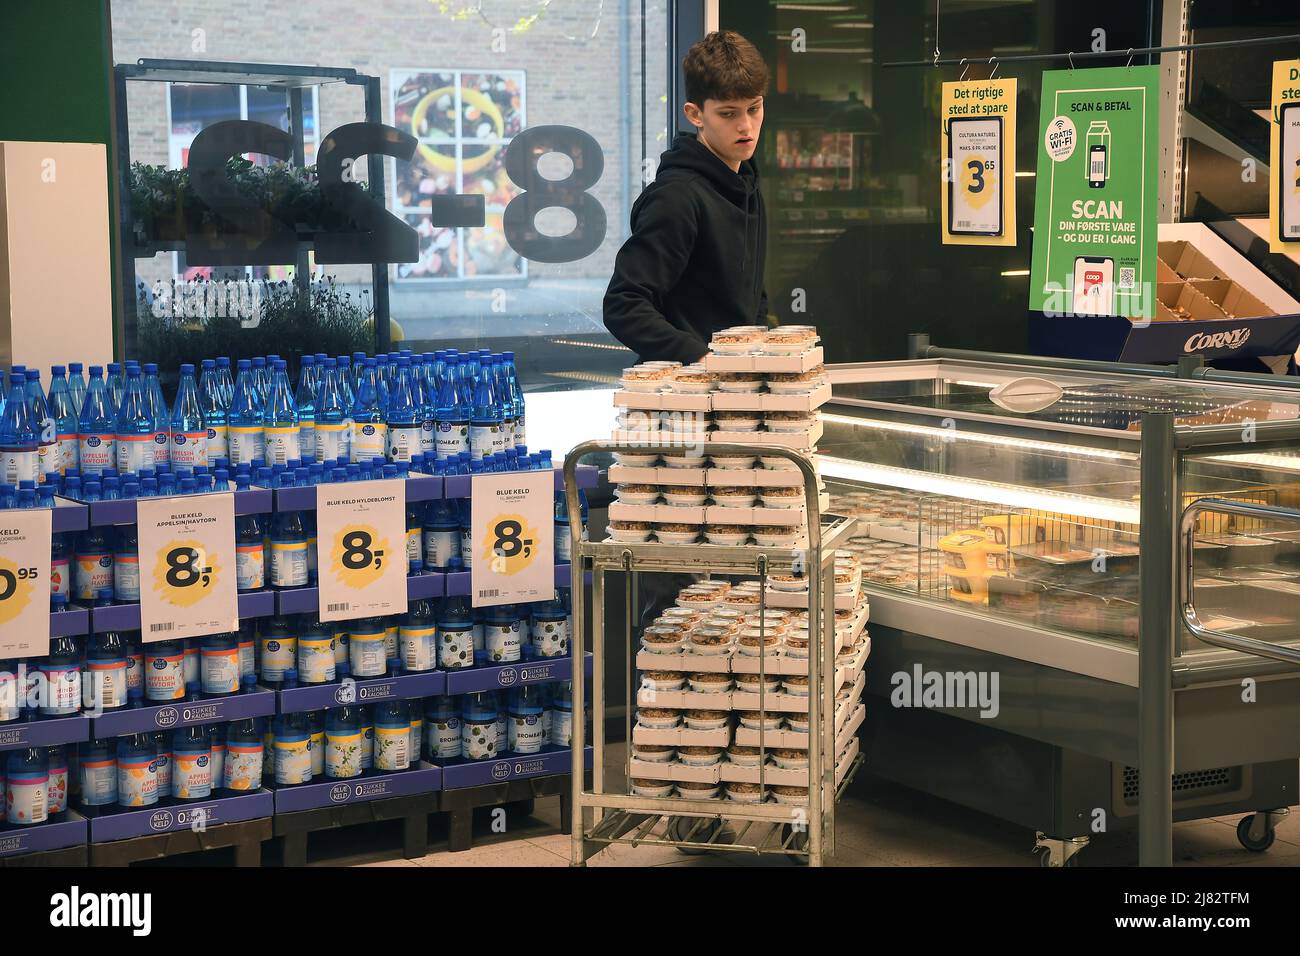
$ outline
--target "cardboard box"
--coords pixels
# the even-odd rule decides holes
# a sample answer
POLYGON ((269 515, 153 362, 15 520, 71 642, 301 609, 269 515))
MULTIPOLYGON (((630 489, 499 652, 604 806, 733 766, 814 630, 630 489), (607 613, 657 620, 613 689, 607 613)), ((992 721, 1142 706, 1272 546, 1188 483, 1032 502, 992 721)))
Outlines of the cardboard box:
POLYGON ((1157 284, 1156 314, 1153 320, 1160 321, 1220 320, 1226 318, 1222 310, 1189 282, 1157 284), (1172 310, 1184 309, 1189 315, 1185 318, 1172 310))
POLYGON ((710 352, 702 359, 706 369, 711 372, 731 372, 750 371, 764 373, 803 373, 824 363, 824 351, 819 345, 799 355, 779 356, 755 355, 726 355, 710 352))
POLYGON ((1178 282, 1182 281, 1182 277, 1177 274, 1174 269, 1163 260, 1158 258, 1157 263, 1157 284, 1161 283, 1178 282))
POLYGON ((656 670, 663 671, 725 673, 730 671, 729 654, 709 655, 692 654, 681 652, 674 654, 662 654, 643 650, 638 651, 636 658, 636 665, 639 670, 650 671, 656 670))
POLYGON ((628 409, 708 412, 711 408, 711 397, 709 393, 693 394, 666 392, 636 392, 618 389, 613 396, 615 407, 628 409))
POLYGON ((608 473, 609 481, 616 484, 649 484, 673 486, 714 487, 801 487, 803 483, 802 473, 796 470, 755 468, 738 469, 646 467, 614 464, 610 467, 608 473))
POLYGON ((642 522, 737 525, 766 525, 796 527, 806 525, 805 508, 734 508, 711 505, 700 507, 689 507, 666 505, 631 505, 616 501, 609 505, 609 520, 614 521, 638 521, 642 522))
MULTIPOLYGON (((785 591, 769 588, 766 594, 766 600, 769 607, 804 609, 808 607, 808 596, 807 591, 785 591)), ((860 577, 851 592, 845 593, 835 593, 835 610, 851 610, 855 608, 861 593, 860 577)))
POLYGON ((866 536, 880 540, 909 545, 927 550, 938 550, 938 543, 945 534, 941 531, 922 526, 920 522, 909 522, 904 518, 886 523, 861 524, 862 532, 866 536))
POLYGON ((1187 240, 1158 241, 1158 258, 1165 261, 1183 279, 1215 279, 1228 278, 1223 270, 1197 247, 1187 240))
POLYGON ((1255 318, 1275 315, 1276 313, 1237 282, 1228 279, 1218 280, 1193 280, 1188 283, 1220 308, 1224 314, 1231 318, 1255 318))
MULTIPOLYGON (((847 749, 865 719, 866 705, 861 701, 855 701, 853 709, 845 709, 843 724, 837 732, 835 752, 840 753, 847 749)), ((765 744, 767 748, 808 749, 808 734, 787 730, 782 731, 770 731, 765 734, 765 744)), ((735 743, 740 746, 759 746, 759 731, 738 726, 735 730, 735 743)))
POLYGON ((644 727, 638 723, 633 726, 633 743, 653 745, 728 747, 731 742, 731 728, 723 728, 716 730, 694 730, 682 727, 668 730, 657 730, 644 727))
POLYGON ((780 768, 770 763, 762 773, 760 767, 745 767, 726 761, 721 766, 721 778, 723 782, 759 783, 761 779, 767 786, 808 786, 808 769, 793 770, 780 768))
POLYGON ((823 436, 824 425, 820 418, 808 429, 798 432, 730 431, 716 430, 708 433, 708 442, 724 442, 747 445, 777 445, 797 450, 814 447, 823 436))
POLYGON ((832 398, 832 388, 830 383, 823 383, 808 394, 785 395, 766 392, 740 393, 719 391, 711 393, 712 407, 715 411, 730 410, 779 411, 812 412, 819 408, 832 398))
POLYGON ((720 782, 721 762, 712 766, 702 767, 686 765, 675 761, 667 762, 644 761, 632 757, 629 768, 629 777, 650 779, 654 780, 698 782, 705 783, 720 782))
POLYGON ((697 709, 722 710, 732 710, 732 691, 710 693, 687 690, 673 691, 656 691, 642 687, 638 690, 636 701, 637 707, 649 707, 680 710, 697 709))

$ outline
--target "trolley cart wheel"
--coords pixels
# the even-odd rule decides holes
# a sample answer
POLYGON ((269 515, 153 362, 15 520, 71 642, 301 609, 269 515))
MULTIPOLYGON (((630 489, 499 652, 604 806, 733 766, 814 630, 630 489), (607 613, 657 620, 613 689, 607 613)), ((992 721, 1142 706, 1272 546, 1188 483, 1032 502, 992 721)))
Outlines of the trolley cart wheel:
MULTIPOLYGON (((674 817, 670 822, 666 833, 670 839, 676 841, 685 841, 688 835, 696 825, 698 818, 686 817, 674 817)), ((708 842, 723 827, 723 821, 719 818, 711 818, 700 829, 696 830, 691 838, 693 842, 708 842)), ((695 847, 677 846, 678 851, 686 855, 701 855, 707 853, 706 849, 695 847)))
POLYGON ((799 830, 795 832, 793 824, 783 824, 781 832, 781 840, 782 846, 789 847, 785 855, 795 863, 806 865, 808 861, 807 850, 809 843, 809 834, 806 826, 800 826, 799 830))
MULTIPOLYGON (((1040 867, 1045 868, 1053 867, 1052 856, 1050 852, 1043 851, 1037 853, 1040 867)), ((1067 858, 1060 866, 1068 868, 1073 868, 1078 867, 1078 856, 1074 855, 1067 858)))
POLYGON ((1256 820, 1256 814, 1251 814, 1242 818, 1239 822, 1236 829, 1238 840, 1244 848, 1250 851, 1260 853, 1267 851, 1275 841, 1275 830, 1270 821, 1266 820, 1264 834, 1257 839, 1252 837, 1251 830, 1256 820))

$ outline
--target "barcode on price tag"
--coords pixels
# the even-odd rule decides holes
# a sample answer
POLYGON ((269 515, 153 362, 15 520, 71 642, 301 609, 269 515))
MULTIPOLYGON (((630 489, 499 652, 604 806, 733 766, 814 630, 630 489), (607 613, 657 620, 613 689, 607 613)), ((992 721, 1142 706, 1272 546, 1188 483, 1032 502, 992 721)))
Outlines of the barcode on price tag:
POLYGON ((500 596, 500 589, 486 589, 478 591, 478 596, 481 598, 494 598, 500 596))
POLYGON ((170 622, 158 623, 151 625, 149 629, 151 633, 169 632, 174 630, 174 624, 170 622))
POLYGON ((350 610, 351 606, 350 603, 344 602, 339 602, 335 603, 329 603, 327 606, 327 610, 331 613, 341 612, 350 610))

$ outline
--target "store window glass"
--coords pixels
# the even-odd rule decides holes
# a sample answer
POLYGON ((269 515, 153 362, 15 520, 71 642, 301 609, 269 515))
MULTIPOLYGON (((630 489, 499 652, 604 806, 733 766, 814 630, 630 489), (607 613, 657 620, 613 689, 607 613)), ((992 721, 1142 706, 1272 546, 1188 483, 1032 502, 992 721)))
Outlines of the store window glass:
POLYGON ((122 283, 138 292, 120 330, 124 352, 170 366, 212 354, 240 356, 381 348, 513 350, 527 391, 607 387, 631 356, 603 328, 601 301, 634 202, 665 143, 667 0, 395 0, 365 11, 341 0, 302 3, 270 0, 253 7, 203 0, 178 7, 167 0, 112 0, 113 55, 118 66, 120 158, 130 160, 122 207, 122 283), (526 194, 539 179, 564 183, 594 167, 600 177, 578 188, 598 202, 606 220, 603 235, 591 248, 556 247, 576 228, 571 199, 548 207, 526 194), (384 218, 365 214, 401 253, 376 266, 373 237, 329 198, 357 185, 374 191, 384 218), (252 315, 212 315, 215 300, 193 286, 263 281, 261 308, 252 315), (346 127, 365 122, 384 124, 398 154, 411 139, 409 157, 347 142, 346 127), (213 175, 254 207, 233 216, 199 193, 213 175), (511 202, 528 206, 527 228, 509 226, 511 202), (543 126, 570 130, 541 144, 526 137, 543 126), (235 131, 225 124, 251 121, 273 132, 235 131), (225 152, 213 160, 211 147, 220 133, 225 152), (588 151, 575 171, 575 142, 588 151), (343 253, 329 243, 347 232, 343 253))

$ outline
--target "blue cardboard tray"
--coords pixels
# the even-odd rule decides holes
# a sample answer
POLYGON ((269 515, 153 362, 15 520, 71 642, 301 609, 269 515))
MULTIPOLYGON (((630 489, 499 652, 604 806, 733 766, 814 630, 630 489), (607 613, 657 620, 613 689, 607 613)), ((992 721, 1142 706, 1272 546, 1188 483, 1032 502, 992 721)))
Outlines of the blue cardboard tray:
MULTIPOLYGON (((316 487, 275 489, 275 511, 280 512, 292 512, 316 509, 316 487)), ((419 475, 408 477, 405 481, 405 498, 408 503, 440 499, 443 495, 443 478, 438 476, 419 475)))
POLYGON ((77 743, 90 739, 91 718, 78 714, 69 716, 41 718, 33 721, 18 721, 0 726, 0 752, 22 748, 77 743))
MULTIPOLYGON (((83 506, 89 508, 89 525, 94 526, 103 526, 135 523, 137 519, 136 499, 90 502, 83 506)), ((272 493, 269 489, 252 488, 234 493, 235 515, 271 513, 273 504, 272 493)))
POLYGON ((55 506, 52 513, 52 533, 74 532, 84 530, 88 527, 88 509, 86 505, 67 498, 55 496, 55 506))
POLYGON ((396 676, 354 680, 349 684, 338 682, 278 690, 277 713, 289 713, 333 708, 348 703, 364 704, 393 699, 408 699, 442 695, 446 692, 446 673, 435 670, 425 672, 402 674, 396 676))
MULTIPOLYGON (((92 629, 97 632, 110 631, 139 630, 141 626, 140 609, 139 604, 123 604, 91 609, 92 629)), ((244 592, 238 594, 238 612, 241 619, 271 616, 275 614, 276 602, 276 594, 272 590, 244 592)))
MULTIPOLYGON (((319 590, 316 586, 281 590, 274 592, 279 614, 315 613, 319 607, 319 590)), ((430 598, 444 597, 445 575, 438 572, 425 572, 407 577, 408 601, 430 598)))
POLYGON ((90 630, 90 612, 83 608, 71 608, 58 612, 50 612, 50 637, 74 636, 87 634, 90 630))
MULTIPOLYGON (((537 754, 523 755, 506 754, 496 760, 446 763, 442 767, 443 791, 488 785, 509 780, 569 773, 572 767, 572 748, 557 748, 548 748, 537 754)), ((593 749, 589 747, 584 749, 584 769, 591 769, 593 749)))
MULTIPOLYGON (((444 497, 449 499, 471 497, 472 475, 457 475, 444 477, 444 497)), ((576 479, 579 489, 589 489, 596 487, 599 480, 599 469, 593 465, 578 465, 576 479)), ((564 490, 563 469, 557 467, 554 471, 554 487, 557 492, 564 490)))
POLYGON ((1029 354, 1097 360, 1148 363, 1175 363, 1184 355, 1201 355, 1207 360, 1293 354, 1300 341, 1300 314, 1282 315, 1253 318, 1138 322, 1122 317, 1084 316, 1048 316, 1041 312, 1029 312, 1029 354))
POLYGON ((374 774, 346 780, 322 778, 321 782, 315 782, 288 787, 277 787, 275 791, 275 812, 279 814, 373 801, 386 798, 436 792, 442 789, 442 772, 439 767, 421 761, 408 771, 383 774, 374 774))
MULTIPOLYGON (((572 679, 573 661, 571 656, 555 658, 539 658, 508 664, 450 670, 446 672, 446 694, 451 695, 506 689, 527 684, 546 683, 572 679)), ((589 652, 585 657, 585 669, 587 674, 592 674, 593 662, 592 656, 589 652)))
POLYGON ((0 858, 58 849, 85 844, 88 839, 87 821, 74 811, 68 810, 65 820, 26 827, 6 827, 0 831, 0 858))
POLYGON ((175 703, 107 711, 92 719, 94 735, 98 738, 113 737, 134 733, 176 729, 187 726, 273 715, 276 711, 276 693, 268 690, 258 690, 251 693, 208 698, 198 701, 179 701, 175 703))
POLYGON ((155 806, 134 810, 109 813, 89 819, 89 836, 92 843, 102 843, 182 830, 202 828, 272 816, 275 808, 273 794, 266 789, 250 793, 183 803, 175 802, 165 806, 155 806))

